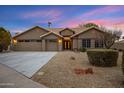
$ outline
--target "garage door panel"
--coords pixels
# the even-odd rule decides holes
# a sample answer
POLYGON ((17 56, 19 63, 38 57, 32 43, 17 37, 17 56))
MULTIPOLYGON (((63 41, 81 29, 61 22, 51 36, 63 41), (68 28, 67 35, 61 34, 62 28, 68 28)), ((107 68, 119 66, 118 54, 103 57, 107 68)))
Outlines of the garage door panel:
POLYGON ((21 42, 19 43, 15 46, 16 50, 29 51, 35 51, 42 50, 42 46, 41 48, 42 44, 41 43, 35 42, 21 42))
POLYGON ((47 51, 57 51, 58 49, 58 43, 56 39, 50 39, 52 40, 47 40, 47 46, 46 44, 47 48, 47 51))

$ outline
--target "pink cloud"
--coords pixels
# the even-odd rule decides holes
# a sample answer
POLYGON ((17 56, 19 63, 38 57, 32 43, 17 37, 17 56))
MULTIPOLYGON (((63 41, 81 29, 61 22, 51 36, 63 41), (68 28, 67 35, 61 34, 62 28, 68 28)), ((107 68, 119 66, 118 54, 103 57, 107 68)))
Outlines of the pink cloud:
POLYGON ((63 26, 74 27, 76 27, 80 24, 93 23, 100 25, 110 25, 111 21, 109 20, 101 19, 97 19, 95 20, 83 21, 82 23, 82 20, 74 20, 70 22, 66 22, 63 26))
POLYGON ((67 22, 63 25, 61 26, 64 26, 67 27, 65 26, 70 27, 76 27, 80 24, 92 23, 96 23, 95 24, 104 26, 112 28, 110 27, 116 27, 116 28, 124 30, 124 17, 119 17, 121 18, 110 18, 100 19, 88 20, 84 21, 80 20, 71 20, 71 22, 69 21, 67 22))
MULTIPOLYGON (((109 20, 110 19, 104 20, 106 19, 101 19, 89 20, 89 18, 91 18, 93 16, 98 16, 106 14, 110 13, 108 14, 113 13, 118 11, 123 7, 121 6, 106 6, 98 9, 97 9, 89 11, 90 12, 83 13, 80 15, 73 18, 69 20, 65 21, 62 22, 62 26, 75 27, 80 24, 86 23, 89 22, 93 22, 100 25, 107 24, 111 23, 112 24, 109 20)), ((112 18, 111 20, 113 20, 112 18)))
POLYGON ((93 16, 105 14, 110 13, 108 14, 119 11, 122 7, 123 6, 105 6, 105 7, 93 10, 92 10, 81 15, 78 17, 81 18, 93 16))

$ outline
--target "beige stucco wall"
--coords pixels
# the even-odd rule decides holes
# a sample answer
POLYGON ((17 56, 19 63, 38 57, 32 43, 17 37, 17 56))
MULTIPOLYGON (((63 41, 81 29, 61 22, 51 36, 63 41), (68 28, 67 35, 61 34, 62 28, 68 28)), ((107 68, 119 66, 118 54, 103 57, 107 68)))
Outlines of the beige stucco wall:
MULTIPOLYGON (((35 51, 42 50, 42 42, 17 42, 17 44, 15 45, 13 45, 13 50, 17 50, 28 51, 33 51, 34 50, 35 51)), ((31 30, 13 39, 20 40, 32 40, 30 39, 40 40, 41 39, 40 36, 48 32, 49 31, 46 31, 42 29, 38 28, 35 28, 31 30)))
POLYGON ((49 31, 42 30, 44 29, 36 28, 34 29, 33 29, 17 37, 16 39, 40 39, 40 36, 47 33, 49 31))
POLYGON ((72 49, 77 49, 78 45, 77 39, 73 38, 75 39, 72 39, 72 49))
POLYGON ((52 33, 42 38, 44 42, 43 41, 42 45, 43 43, 42 48, 45 52, 45 50, 48 51, 57 51, 62 49, 58 49, 63 47, 60 47, 59 43, 58 45, 58 40, 60 37, 52 33), (56 42, 51 42, 48 40, 56 40, 56 42))
POLYGON ((100 37, 104 34, 103 33, 96 30, 97 29, 93 29, 88 31, 87 31, 82 34, 81 34, 76 37, 81 38, 94 38, 92 39, 97 38, 102 38, 100 37))
POLYGON ((97 29, 93 29, 91 30, 86 32, 78 35, 79 36, 73 37, 73 50, 75 48, 79 49, 82 48, 82 39, 91 39, 91 48, 95 48, 95 39, 101 39, 101 38, 103 34, 103 33, 96 30, 97 29))
POLYGON ((42 38, 43 39, 56 39, 60 38, 56 35, 52 33, 42 38))
POLYGON ((69 36, 73 35, 73 32, 69 30, 63 30, 61 33, 62 36, 69 36))

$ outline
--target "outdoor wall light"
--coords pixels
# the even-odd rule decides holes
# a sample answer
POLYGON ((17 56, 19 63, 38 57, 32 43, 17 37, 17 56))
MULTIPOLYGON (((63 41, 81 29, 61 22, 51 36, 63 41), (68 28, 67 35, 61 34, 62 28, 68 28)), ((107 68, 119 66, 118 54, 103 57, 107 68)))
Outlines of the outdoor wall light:
POLYGON ((17 40, 13 40, 13 43, 16 44, 17 44, 17 40))
POLYGON ((62 40, 60 39, 57 41, 60 43, 62 43, 62 40))

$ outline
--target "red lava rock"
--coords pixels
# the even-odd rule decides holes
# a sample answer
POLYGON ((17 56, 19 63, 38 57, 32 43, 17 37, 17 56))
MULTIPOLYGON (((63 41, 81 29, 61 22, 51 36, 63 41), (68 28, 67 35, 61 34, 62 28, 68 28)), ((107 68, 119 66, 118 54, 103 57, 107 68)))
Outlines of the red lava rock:
POLYGON ((87 68, 85 71, 86 74, 93 74, 93 69, 91 68, 87 68))
POLYGON ((75 73, 75 74, 80 75, 89 74, 93 74, 94 73, 92 68, 88 68, 86 69, 74 69, 75 73))

